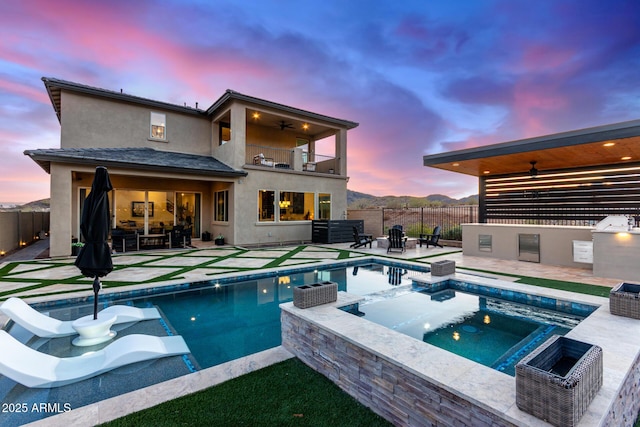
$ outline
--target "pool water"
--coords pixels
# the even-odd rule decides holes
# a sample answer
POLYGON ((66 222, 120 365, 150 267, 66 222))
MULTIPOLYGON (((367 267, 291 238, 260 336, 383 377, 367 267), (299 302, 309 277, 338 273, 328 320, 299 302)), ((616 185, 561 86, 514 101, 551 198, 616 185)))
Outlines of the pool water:
MULTIPOLYGON (((0 375, 0 401, 25 403, 29 408, 42 402, 58 403, 62 409, 68 405, 73 409, 187 374, 196 370, 213 366, 281 345, 280 304, 293 300, 293 287, 328 280, 337 281, 339 290, 364 295, 374 292, 383 292, 401 285, 410 285, 412 276, 422 272, 368 263, 319 271, 307 268, 297 268, 269 276, 263 274, 252 280, 222 279, 215 281, 171 286, 169 291, 161 289, 153 290, 155 296, 142 296, 136 291, 119 294, 101 295, 107 303, 100 302, 100 309, 112 304, 123 304, 141 307, 158 307, 164 319, 119 325, 116 339, 135 333, 160 336, 169 334, 182 335, 191 351, 190 355, 169 357, 125 366, 86 380, 53 389, 30 389, 0 375)), ((100 350, 111 342, 80 348, 71 345, 72 337, 41 339, 13 323, 7 330, 16 338, 39 351, 61 357, 77 356, 87 351, 100 350)), ((80 302, 68 301, 53 302, 38 309, 60 320, 72 320, 93 312, 92 300, 80 302)), ((20 425, 50 416, 56 412, 0 413, 0 427, 20 425)))
POLYGON ((411 283, 410 277, 420 272, 375 264, 365 265, 319 271, 315 270, 237 282, 231 285, 218 285, 214 282, 208 283, 199 289, 136 300, 136 305, 158 307, 175 333, 183 336, 200 367, 209 367, 281 345, 280 311, 279 304, 293 300, 293 287, 328 280, 338 283, 338 290, 360 295, 384 291, 400 285, 407 285, 411 283))
MULTIPOLYGON (((321 271, 300 267, 269 276, 264 273, 249 276, 249 280, 222 278, 218 281, 187 284, 153 290, 152 297, 136 291, 101 296, 107 302, 100 305, 124 304, 146 307, 155 306, 162 312, 163 319, 145 321, 123 326, 116 338, 135 333, 158 335, 182 335, 191 351, 189 355, 172 357, 125 366, 90 379, 54 389, 28 389, 0 375, 0 399, 4 402, 22 402, 30 405, 45 402, 69 403, 73 409, 160 382, 278 346, 281 342, 280 303, 293 301, 293 287, 327 280, 336 282, 339 290, 362 296, 366 300, 359 308, 368 320, 380 321, 397 330, 508 373, 516 360, 537 346, 542 338, 552 333, 562 333, 574 326, 581 319, 485 297, 479 297, 448 289, 432 294, 414 291, 412 278, 425 272, 402 264, 361 262, 351 262, 346 266, 337 266, 321 271), (453 342, 449 337, 458 332, 459 339, 453 342), (485 323, 485 316, 490 316, 490 324, 485 323)), ((63 357, 73 356, 79 350, 71 345, 72 336, 43 341, 14 324, 8 331, 25 343, 43 352, 63 357)), ((92 312, 92 302, 63 301, 51 303, 39 309, 61 320, 75 319, 92 312)), ((26 413, 0 414, 0 427, 19 425, 55 414, 30 412, 26 413)), ((86 350, 99 350, 110 343, 106 343, 86 350)))
POLYGON ((581 321, 583 317, 533 307, 508 301, 472 294, 450 289, 431 294, 417 291, 401 294, 359 305, 359 315, 366 319, 441 348, 466 358, 514 376, 516 363, 530 351, 553 334, 564 335, 581 321))

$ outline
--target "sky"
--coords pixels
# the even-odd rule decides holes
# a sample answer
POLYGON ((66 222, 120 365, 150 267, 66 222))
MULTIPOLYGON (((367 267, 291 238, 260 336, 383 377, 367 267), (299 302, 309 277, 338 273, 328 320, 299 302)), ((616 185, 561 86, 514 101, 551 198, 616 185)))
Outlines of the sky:
POLYGON ((477 178, 422 166, 421 156, 640 118, 640 0, 393 0, 264 0, 257 2, 202 0, 83 0, 2 0, 0 8, 0 202, 22 203, 49 197, 49 175, 23 154, 24 150, 60 147, 60 127, 41 79, 52 77, 176 104, 208 107, 227 89, 360 124, 348 134, 348 189, 378 196, 444 194, 456 199, 477 193, 477 178))

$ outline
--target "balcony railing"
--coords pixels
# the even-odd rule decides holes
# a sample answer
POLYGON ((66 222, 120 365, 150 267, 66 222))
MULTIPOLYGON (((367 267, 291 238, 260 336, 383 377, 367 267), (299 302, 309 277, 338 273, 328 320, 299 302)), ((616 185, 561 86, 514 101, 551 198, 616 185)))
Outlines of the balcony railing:
POLYGON ((338 173, 337 168, 337 163, 335 157, 328 156, 305 152, 300 148, 278 148, 247 144, 246 147, 246 164, 283 170, 290 170, 311 172, 333 174, 338 173))

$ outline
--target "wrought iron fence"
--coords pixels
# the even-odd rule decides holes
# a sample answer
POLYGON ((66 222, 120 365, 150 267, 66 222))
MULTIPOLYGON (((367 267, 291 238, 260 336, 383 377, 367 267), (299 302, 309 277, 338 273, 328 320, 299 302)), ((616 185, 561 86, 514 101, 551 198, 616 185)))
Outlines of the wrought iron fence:
POLYGON ((406 234, 410 237, 417 237, 423 233, 430 233, 437 224, 441 227, 441 239, 462 241, 462 233, 461 224, 478 222, 478 205, 465 205, 463 206, 433 207, 409 208, 395 209, 387 208, 383 208, 383 227, 385 234, 393 225, 401 225, 406 234))

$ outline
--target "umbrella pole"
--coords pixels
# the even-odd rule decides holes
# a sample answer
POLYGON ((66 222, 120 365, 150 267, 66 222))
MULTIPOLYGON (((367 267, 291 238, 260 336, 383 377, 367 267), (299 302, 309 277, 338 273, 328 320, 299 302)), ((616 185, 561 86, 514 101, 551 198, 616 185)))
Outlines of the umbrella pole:
POLYGON ((95 276, 93 284, 94 298, 94 315, 93 319, 95 320, 97 319, 98 307, 98 294, 100 290, 101 286, 100 280, 98 276, 95 276))

